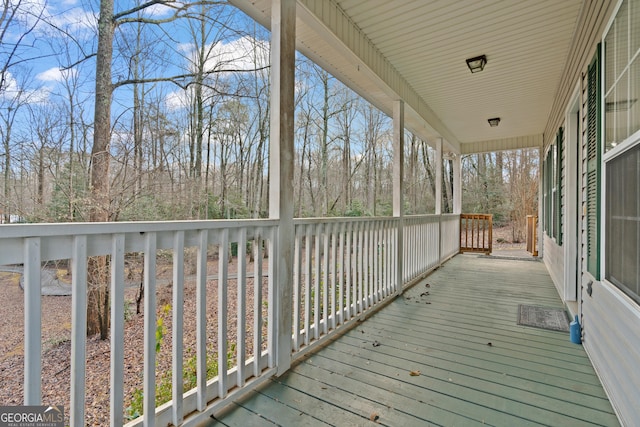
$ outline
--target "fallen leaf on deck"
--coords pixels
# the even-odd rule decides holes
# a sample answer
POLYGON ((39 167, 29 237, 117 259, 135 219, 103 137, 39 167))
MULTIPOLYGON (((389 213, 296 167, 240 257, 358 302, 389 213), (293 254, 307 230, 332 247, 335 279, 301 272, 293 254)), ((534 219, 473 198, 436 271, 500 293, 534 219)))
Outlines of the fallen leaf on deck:
POLYGON ((424 292, 420 294, 421 298, 423 296, 428 296, 430 293, 427 291, 424 292))
POLYGON ((375 339, 372 345, 375 347, 381 346, 379 345, 381 344, 377 341, 375 339))
POLYGON ((410 376, 419 376, 421 375, 421 371, 417 370, 413 370, 415 371, 410 371, 410 376))
POLYGON ((427 283, 426 285, 425 283, 425 287, 429 288, 431 285, 427 283))
POLYGON ((493 343, 489 342, 488 341, 487 346, 491 346, 490 347, 493 345, 491 344, 493 343))

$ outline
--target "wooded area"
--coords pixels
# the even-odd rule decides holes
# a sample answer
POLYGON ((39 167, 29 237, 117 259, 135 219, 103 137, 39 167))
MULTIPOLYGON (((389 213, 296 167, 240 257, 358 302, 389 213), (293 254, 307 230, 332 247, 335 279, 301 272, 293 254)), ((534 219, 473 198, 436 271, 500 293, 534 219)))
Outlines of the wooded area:
MULTIPOLYGON (((262 217, 267 213, 269 96, 269 33, 225 2, 197 2, 178 5, 167 1, 151 1, 125 11, 113 11, 113 2, 103 0, 98 26, 80 30, 70 22, 64 28, 42 8, 37 16, 36 3, 26 0, 4 3, 1 101, 3 194, 1 209, 6 223, 12 215, 28 222, 202 219, 262 217), (59 71, 54 92, 33 69, 39 53, 27 44, 31 32, 48 34, 52 61, 59 71), (160 18, 146 12, 163 4, 168 10, 160 18), (186 41, 178 45, 169 31, 179 31, 186 41), (97 46, 95 55, 85 49, 97 46)), ((300 55, 297 62, 296 127, 296 216, 388 215, 391 211, 391 120, 321 68, 300 55)), ((535 212, 538 154, 525 151, 467 156, 463 160, 464 211, 493 213, 500 224, 535 212)), ((406 133, 406 214, 433 213, 435 189, 435 153, 427 142, 406 133)), ((444 212, 450 211, 452 169, 449 161, 444 160, 444 212)))
MULTIPOLYGON (((2 222, 59 222, 261 218, 268 213, 269 75, 269 33, 224 1, 198 1, 181 3, 165 0, 139 2, 127 10, 114 9, 114 0, 101 0, 97 11, 59 10, 32 0, 3 1, 0 13, 0 119, 2 196, 0 206, 2 222)), ((392 214, 392 120, 317 65, 298 54, 296 74, 295 217, 342 216, 386 216, 392 214)), ((537 212, 538 152, 521 151, 463 156, 463 212, 493 213, 496 225, 513 223, 513 241, 523 240, 525 216, 537 212)), ((430 144, 407 132, 405 142, 405 214, 434 213, 436 188, 436 155, 430 144)), ((445 152, 443 175, 443 212, 452 212, 453 163, 445 152)), ((106 288, 90 298, 97 298, 100 329, 106 336, 109 298, 106 288)), ((91 260, 91 282, 105 284, 106 260, 91 260)))

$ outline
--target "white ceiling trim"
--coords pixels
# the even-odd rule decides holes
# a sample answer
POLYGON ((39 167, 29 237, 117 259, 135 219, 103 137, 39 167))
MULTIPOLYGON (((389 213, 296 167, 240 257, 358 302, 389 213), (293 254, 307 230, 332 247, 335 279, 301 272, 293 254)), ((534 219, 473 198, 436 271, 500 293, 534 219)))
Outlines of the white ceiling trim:
POLYGON ((474 142, 462 144, 461 155, 480 153, 503 151, 530 148, 541 148, 543 144, 543 134, 533 135, 518 137, 474 142))

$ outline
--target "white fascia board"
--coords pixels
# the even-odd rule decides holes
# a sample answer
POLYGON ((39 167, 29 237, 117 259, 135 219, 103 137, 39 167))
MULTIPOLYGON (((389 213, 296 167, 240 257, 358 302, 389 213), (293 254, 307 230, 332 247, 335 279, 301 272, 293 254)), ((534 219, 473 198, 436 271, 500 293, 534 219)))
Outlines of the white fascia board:
POLYGON ((510 138, 482 141, 461 144, 461 152, 463 155, 468 154, 484 153, 489 152, 504 151, 528 148, 541 148, 543 143, 543 135, 541 134, 510 138))

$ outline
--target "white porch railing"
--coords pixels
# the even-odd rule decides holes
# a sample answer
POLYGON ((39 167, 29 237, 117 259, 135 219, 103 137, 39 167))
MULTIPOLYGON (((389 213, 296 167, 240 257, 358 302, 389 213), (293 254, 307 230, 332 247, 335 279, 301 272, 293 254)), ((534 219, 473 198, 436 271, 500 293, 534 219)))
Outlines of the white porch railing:
MULTIPOLYGON (((155 417, 142 416, 128 425, 191 425, 273 376, 276 371, 275 347, 277 315, 292 315, 291 347, 293 358, 299 357, 346 324, 350 323, 402 290, 396 281, 398 264, 397 232, 399 223, 397 218, 324 218, 295 220, 293 307, 278 313, 267 308, 273 306, 275 257, 270 255, 277 249, 278 220, 146 222, 131 223, 0 225, 0 265, 24 265, 24 307, 25 311, 24 348, 24 403, 29 406, 42 404, 42 321, 41 274, 43 262, 69 259, 72 280, 70 425, 85 425, 86 321, 89 257, 108 256, 111 298, 110 373, 110 425, 124 425, 124 349, 126 261, 130 253, 144 253, 144 328, 143 409, 145 414, 155 413, 155 417), (156 272, 159 257, 171 254, 172 272, 171 303, 172 357, 171 380, 172 400, 156 408, 157 291, 160 287, 156 272), (196 321, 195 358, 197 377, 195 389, 183 390, 183 371, 185 364, 183 341, 185 287, 195 287, 196 321), (207 378, 207 351, 213 357, 208 344, 215 341, 218 372, 213 378, 207 378), (195 253, 197 259, 194 278, 185 273, 186 254, 195 253), (207 273, 208 258, 217 258, 217 272, 207 273), (248 262, 245 251, 250 246, 254 262, 248 262), (207 284, 215 284, 213 295, 207 295, 207 284), (236 296, 235 304, 229 304, 229 293, 236 296), (215 325, 213 335, 210 317, 213 312, 215 325), (230 327, 237 331, 234 338, 228 332, 230 327), (238 254, 229 253, 233 244, 238 254)), ((459 247, 459 214, 404 217, 404 283, 414 281, 457 252, 459 247)))
POLYGON ((397 291, 394 275, 397 267, 396 234, 398 220, 393 218, 368 219, 364 218, 296 220, 295 228, 293 332, 293 352, 305 353, 310 345, 348 321, 397 291))
POLYGON ((459 251, 459 244, 451 236, 459 236, 459 215, 448 214, 446 215, 426 215, 404 217, 404 268, 403 272, 404 284, 410 284, 419 279, 459 251))

